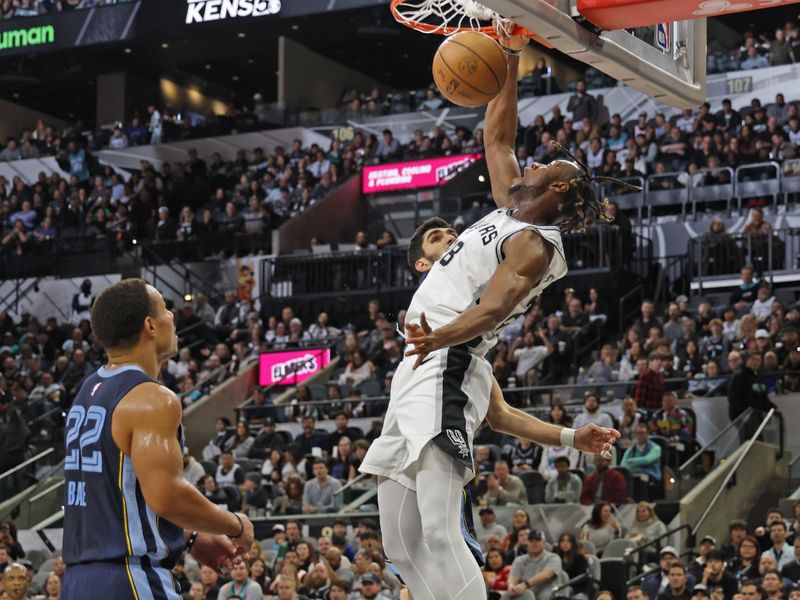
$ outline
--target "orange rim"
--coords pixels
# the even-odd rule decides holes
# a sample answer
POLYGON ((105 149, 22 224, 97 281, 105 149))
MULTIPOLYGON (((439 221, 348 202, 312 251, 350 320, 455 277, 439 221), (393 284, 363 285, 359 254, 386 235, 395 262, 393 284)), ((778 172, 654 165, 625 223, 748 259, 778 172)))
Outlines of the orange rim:
MULTIPOLYGON (((500 36, 492 25, 477 27, 452 26, 445 23, 437 25, 413 20, 401 13, 397 6, 404 4, 406 0, 391 0, 390 5, 390 9, 393 16, 397 22, 405 26, 427 34, 435 34, 448 36, 463 31, 476 31, 487 35, 498 40, 500 36)), ((512 31, 512 35, 525 35, 548 48, 554 48, 551 44, 539 36, 516 24, 512 31)))

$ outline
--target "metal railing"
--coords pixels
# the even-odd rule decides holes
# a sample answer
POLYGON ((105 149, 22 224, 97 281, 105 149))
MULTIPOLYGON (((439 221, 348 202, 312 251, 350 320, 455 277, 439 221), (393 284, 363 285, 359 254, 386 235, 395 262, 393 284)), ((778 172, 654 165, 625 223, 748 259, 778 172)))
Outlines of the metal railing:
MULTIPOLYGON (((267 297, 283 298, 332 293, 340 294, 368 289, 375 291, 412 287, 417 283, 407 263, 407 249, 404 245, 360 251, 354 250, 314 254, 286 255, 263 258, 261 264, 262 293, 267 297)), ((653 246, 651 240, 643 236, 622 230, 612 224, 589 227, 585 232, 568 234, 562 237, 570 273, 630 268, 634 259, 652 261, 653 246)))
POLYGON ((730 214, 735 200, 738 209, 741 210, 744 198, 771 196, 776 205, 782 196, 788 199, 789 195, 800 193, 800 159, 792 159, 780 163, 772 161, 742 165, 736 168, 726 167, 700 170, 694 174, 676 171, 640 177, 628 177, 621 180, 642 187, 641 193, 612 183, 603 184, 600 188, 602 194, 612 197, 623 211, 635 211, 640 223, 645 215, 651 220, 657 209, 665 209, 669 212, 678 213, 684 217, 690 212, 695 219, 700 204, 724 203, 726 211, 730 214))
POLYGON ((703 279, 713 276, 738 273, 743 264, 750 265, 759 276, 765 276, 772 280, 774 272, 794 267, 796 261, 800 260, 800 238, 796 229, 790 228, 783 228, 763 234, 750 233, 737 235, 725 234, 708 234, 689 240, 688 267, 693 281, 698 281, 702 292, 703 279))
POLYGON ((49 448, 26 460, 12 468, 0 474, 0 481, 1 481, 27 467, 35 464, 44 458, 49 456, 55 452, 55 448, 49 448))
POLYGON ((725 490, 732 485, 733 479, 742 463, 749 453, 768 423, 772 418, 778 416, 780 437, 778 456, 783 456, 784 440, 783 436, 784 425, 783 418, 780 412, 773 408, 766 415, 760 423, 755 431, 747 441, 737 459, 726 475, 716 492, 696 523, 693 527, 691 532, 693 536, 696 536, 701 527, 725 490))
POLYGON ((685 476, 689 476, 694 465, 702 456, 707 455, 713 450, 715 462, 727 458, 739 445, 738 432, 741 427, 750 417, 753 413, 752 409, 748 408, 740 415, 730 422, 709 441, 706 445, 701 447, 690 457, 682 464, 678 467, 679 481, 685 476), (725 446, 721 452, 716 450, 718 443, 726 436, 730 435, 732 432, 737 434, 736 440, 732 442, 725 442, 733 447, 725 446))

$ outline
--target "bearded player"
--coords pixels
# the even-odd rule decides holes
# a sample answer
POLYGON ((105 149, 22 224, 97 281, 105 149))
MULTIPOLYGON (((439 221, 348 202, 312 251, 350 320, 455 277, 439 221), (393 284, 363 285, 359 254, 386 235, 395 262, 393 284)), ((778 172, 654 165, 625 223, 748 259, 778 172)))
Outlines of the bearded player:
MULTIPOLYGON (((379 476, 378 491, 385 551, 409 586, 416 600, 471 599, 486 598, 482 574, 463 540, 460 529, 462 486, 475 476, 471 459, 473 434, 485 417, 494 429, 547 444, 574 447, 585 451, 607 453, 619 433, 591 425, 576 431, 544 423, 508 406, 503 400, 484 354, 496 343, 498 330, 518 317, 549 284, 566 275, 567 268, 560 233, 583 227, 588 209, 600 214, 604 210, 594 193, 588 171, 577 162, 560 161, 527 169, 521 177, 514 151, 517 117, 516 75, 519 58, 509 54, 507 84, 487 109, 485 143, 492 191, 499 208, 458 236, 442 222, 428 221, 413 235, 408 255, 414 268, 428 273, 413 298, 406 317, 406 337, 411 349, 396 371, 382 435, 372 444, 360 470, 379 476)), ((502 42, 512 53, 524 47, 528 40, 520 35, 502 42)))

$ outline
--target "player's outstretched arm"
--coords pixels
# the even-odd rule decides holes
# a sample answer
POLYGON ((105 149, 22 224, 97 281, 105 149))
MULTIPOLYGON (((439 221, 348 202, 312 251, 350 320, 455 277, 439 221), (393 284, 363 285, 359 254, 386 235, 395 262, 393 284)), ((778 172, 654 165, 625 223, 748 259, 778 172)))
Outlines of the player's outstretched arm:
POLYGON ((130 456, 145 500, 157 515, 185 529, 229 536, 240 551, 249 551, 253 540, 253 526, 246 515, 232 513, 206 499, 196 487, 183 478, 181 449, 177 434, 182 414, 181 402, 171 390, 154 383, 145 383, 135 388, 120 402, 114 414, 113 427, 114 438, 122 451, 130 456))
MULTIPOLYGON (((485 119, 484 144, 493 199, 498 207, 508 206, 511 202, 507 193, 513 179, 520 177, 520 169, 515 150, 518 116, 517 77, 519 56, 506 55, 508 74, 502 90, 488 105, 485 119)), ((511 38, 500 38, 500 44, 513 51, 519 51, 529 43, 527 36, 516 36, 511 38)))
POLYGON ((406 343, 415 347, 406 353, 407 356, 418 355, 418 366, 427 354, 438 349, 460 345, 495 329, 511 314, 514 309, 532 290, 547 270, 554 249, 539 234, 531 230, 523 230, 510 237, 504 244, 505 258, 489 281, 477 305, 467 310, 447 325, 434 331, 429 328, 423 312, 420 317, 420 324, 406 324, 406 343))
MULTIPOLYGON (((544 445, 561 446, 563 443, 561 437, 563 428, 558 425, 547 423, 529 414, 510 406, 505 400, 498 383, 493 377, 489 408, 486 417, 487 422, 493 430, 544 445)), ((620 436, 619 432, 613 429, 600 427, 594 424, 590 424, 575 431, 573 447, 580 451, 597 454, 611 458, 611 447, 620 436)))

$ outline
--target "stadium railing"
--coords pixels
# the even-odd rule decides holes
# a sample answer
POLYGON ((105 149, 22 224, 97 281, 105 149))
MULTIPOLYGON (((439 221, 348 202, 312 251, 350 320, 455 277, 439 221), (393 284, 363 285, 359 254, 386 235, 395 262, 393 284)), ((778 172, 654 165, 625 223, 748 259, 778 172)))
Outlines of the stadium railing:
POLYGON ((751 265, 758 276, 773 280, 775 272, 793 268, 800 259, 800 242, 796 228, 771 229, 765 234, 748 233, 744 234, 705 234, 697 238, 690 238, 688 249, 690 278, 702 290, 704 281, 714 276, 738 274, 743 264, 751 265))

